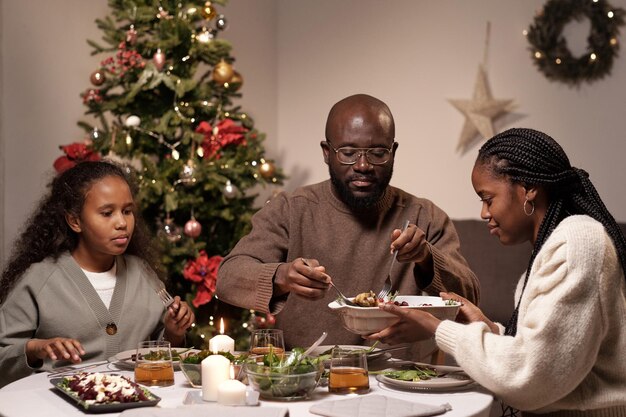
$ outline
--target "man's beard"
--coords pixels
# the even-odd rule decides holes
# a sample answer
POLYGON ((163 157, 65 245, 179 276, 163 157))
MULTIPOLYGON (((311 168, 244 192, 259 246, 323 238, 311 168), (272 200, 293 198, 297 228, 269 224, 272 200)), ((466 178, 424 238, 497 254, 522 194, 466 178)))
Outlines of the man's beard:
POLYGON ((341 200, 352 209, 357 211, 369 209, 375 205, 383 196, 388 185, 389 185, 393 172, 393 167, 386 171, 384 173, 375 184, 371 193, 364 197, 355 196, 346 183, 338 178, 329 165, 329 170, 331 181, 341 200))

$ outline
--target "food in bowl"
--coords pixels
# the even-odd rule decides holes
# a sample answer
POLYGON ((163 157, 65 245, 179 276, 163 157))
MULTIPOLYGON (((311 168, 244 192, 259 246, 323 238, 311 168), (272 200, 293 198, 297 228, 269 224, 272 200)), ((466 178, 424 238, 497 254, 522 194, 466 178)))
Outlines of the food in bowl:
POLYGON ((400 302, 395 300, 397 292, 389 295, 384 298, 377 298, 377 296, 374 292, 370 290, 369 292, 361 293, 354 297, 353 302, 362 307, 376 307, 387 302, 394 302, 394 304, 399 305, 408 306, 408 303, 405 301, 400 302))
MULTIPOLYGON (((187 380, 192 387, 201 388, 202 384, 202 379, 201 364, 202 360, 214 353, 208 350, 197 351, 186 355, 181 355, 180 367, 187 380)), ((225 356, 232 362, 234 371, 235 378, 243 381, 245 378, 245 373, 241 371, 243 363, 251 357, 248 353, 234 354, 234 355, 229 352, 218 352, 218 354, 225 356)))
MULTIPOLYGON (((377 332, 389 326, 398 321, 398 317, 377 307, 365 307, 344 305, 334 300, 327 306, 340 315, 344 327, 351 332, 361 335, 365 335, 377 332)), ((400 308, 407 309, 419 309, 430 313, 442 320, 454 320, 457 314, 461 304, 457 302, 449 300, 444 300, 440 297, 430 296, 407 296, 396 296, 393 302, 403 304, 404 301, 409 305, 400 305, 400 308)))
POLYGON ((288 354, 280 356, 271 353, 263 356, 262 360, 258 359, 249 360, 245 363, 244 368, 250 385, 259 393, 261 398, 268 400, 287 401, 294 401, 308 398, 318 384, 324 368, 322 359, 317 357, 303 356, 303 349, 295 348, 288 354))

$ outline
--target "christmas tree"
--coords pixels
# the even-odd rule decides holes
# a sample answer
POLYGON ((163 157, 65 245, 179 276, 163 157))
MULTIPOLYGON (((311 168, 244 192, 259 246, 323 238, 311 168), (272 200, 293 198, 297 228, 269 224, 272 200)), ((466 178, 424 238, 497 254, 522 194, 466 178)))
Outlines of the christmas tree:
POLYGON ((280 185, 285 177, 273 161, 265 157, 263 145, 264 135, 255 129, 253 119, 233 102, 240 94, 244 78, 234 69, 230 43, 218 37, 227 27, 226 17, 218 10, 227 0, 178 2, 166 0, 109 0, 110 16, 95 21, 103 33, 103 43, 88 41, 94 53, 104 55, 101 65, 90 76, 91 85, 80 95, 93 122, 78 122, 90 137, 86 142, 60 146, 66 154, 55 161, 55 169, 62 170, 80 160, 104 157, 119 161, 136 174, 140 189, 138 199, 144 220, 151 226, 161 246, 163 263, 169 277, 168 288, 172 294, 179 295, 195 308, 197 323, 191 331, 191 343, 198 348, 215 333, 220 318, 225 318, 229 334, 237 340, 237 349, 244 349, 250 326, 269 324, 265 318, 220 302, 214 295, 217 269, 222 258, 250 228, 250 218, 256 210, 254 190, 260 185, 280 185))

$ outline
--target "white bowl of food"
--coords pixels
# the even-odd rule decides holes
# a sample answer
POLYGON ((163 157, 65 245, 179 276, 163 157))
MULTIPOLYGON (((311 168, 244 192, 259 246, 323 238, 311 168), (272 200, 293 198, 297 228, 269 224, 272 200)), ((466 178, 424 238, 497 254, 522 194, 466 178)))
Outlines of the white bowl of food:
MULTIPOLYGON (((332 310, 336 312, 341 317, 344 328, 355 334, 366 335, 377 332, 391 325, 400 319, 396 316, 383 310, 376 306, 369 307, 353 306, 344 305, 337 301, 333 301, 327 306, 332 310)), ((461 304, 457 302, 449 300, 444 300, 440 297, 432 296, 422 296, 400 295, 395 297, 394 301, 403 309, 416 309, 425 311, 442 320, 453 320, 455 319, 461 304)))

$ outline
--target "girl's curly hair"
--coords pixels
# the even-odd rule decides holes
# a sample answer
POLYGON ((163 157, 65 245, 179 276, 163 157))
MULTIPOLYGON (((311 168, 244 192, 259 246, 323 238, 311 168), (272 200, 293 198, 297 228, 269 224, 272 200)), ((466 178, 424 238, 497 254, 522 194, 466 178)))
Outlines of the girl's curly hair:
MULTIPOLYGON (((50 257, 56 260, 61 254, 76 249, 80 236, 70 228, 66 221, 66 214, 80 216, 85 200, 86 194, 94 183, 106 177, 113 176, 121 178, 129 185, 132 195, 136 195, 137 187, 131 175, 126 175, 123 168, 109 161, 87 161, 80 163, 56 176, 48 186, 49 192, 43 197, 25 225, 25 229, 17 239, 10 257, 0 279, 0 305, 4 301, 15 284, 26 270, 33 264, 50 257)), ((140 216, 135 212, 135 227, 129 244, 125 253, 134 255, 144 260, 162 278, 163 272, 159 262, 158 252, 140 216)))

